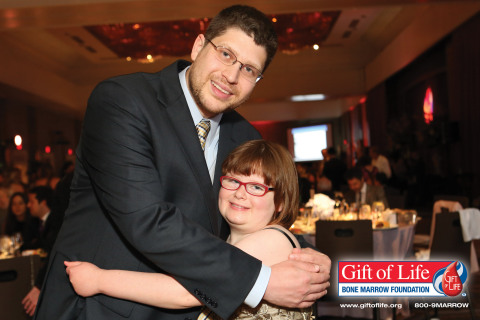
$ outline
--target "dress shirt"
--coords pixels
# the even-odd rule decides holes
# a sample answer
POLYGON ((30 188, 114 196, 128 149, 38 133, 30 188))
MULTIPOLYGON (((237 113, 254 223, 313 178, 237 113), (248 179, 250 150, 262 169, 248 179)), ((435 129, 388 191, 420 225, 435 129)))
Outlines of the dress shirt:
POLYGON ((44 225, 45 227, 45 224, 51 212, 50 210, 49 212, 47 212, 41 219, 40 217, 40 221, 43 227, 44 225))
MULTIPOLYGON (((216 156, 218 151, 218 147, 220 131, 220 127, 219 125, 223 114, 219 114, 212 118, 208 118, 210 121, 210 130, 207 136, 205 146, 204 154, 207 165, 211 179, 212 183, 214 178, 216 162, 216 156)), ((185 97, 187 101, 188 106, 193 119, 194 125, 197 125, 203 118, 203 117, 197 107, 195 102, 188 89, 186 81, 186 70, 190 67, 188 67, 183 70, 179 73, 181 85, 185 97)))
POLYGON ((360 188, 360 192, 357 192, 356 195, 356 203, 359 205, 365 204, 366 202, 366 196, 367 188, 367 184, 364 182, 361 189, 360 188))
MULTIPOLYGON (((211 127, 208 135, 206 141, 204 154, 212 182, 214 178, 219 139, 220 132, 220 128, 219 124, 223 114, 220 114, 208 119, 211 121, 211 127)), ((263 297, 267 287, 271 273, 271 268, 263 264, 256 282, 244 301, 247 305, 253 308, 257 306, 263 297)), ((182 89, 195 125, 197 125, 203 118, 192 96, 191 95, 186 82, 186 72, 189 67, 187 67, 179 73, 179 77, 182 89)))

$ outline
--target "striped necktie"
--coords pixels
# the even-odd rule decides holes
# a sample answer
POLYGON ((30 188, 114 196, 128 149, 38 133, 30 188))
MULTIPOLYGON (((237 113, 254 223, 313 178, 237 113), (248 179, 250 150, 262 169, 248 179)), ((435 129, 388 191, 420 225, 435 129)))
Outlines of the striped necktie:
POLYGON ((207 136, 210 130, 210 121, 208 120, 202 119, 196 126, 196 128, 202 149, 203 150, 205 149, 205 145, 207 136))

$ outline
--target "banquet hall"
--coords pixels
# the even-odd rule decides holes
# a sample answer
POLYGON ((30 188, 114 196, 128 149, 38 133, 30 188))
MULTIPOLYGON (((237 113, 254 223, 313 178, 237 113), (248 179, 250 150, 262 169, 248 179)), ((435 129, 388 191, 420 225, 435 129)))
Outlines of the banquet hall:
MULTIPOLYGON (((341 200, 349 188, 345 178, 339 190, 333 190, 323 174, 326 157, 322 150, 331 149, 334 156, 348 168, 355 167, 372 146, 388 160, 392 175, 381 183, 389 204, 380 210, 386 214, 372 218, 373 204, 367 219, 381 218, 383 228, 370 224, 372 259, 422 261, 424 252, 432 249, 436 225, 440 227, 439 214, 458 213, 459 218, 471 211, 473 224, 480 206, 480 150, 479 146, 480 132, 480 37, 480 2, 475 0, 299 0, 262 1, 252 0, 243 2, 264 12, 273 20, 279 39, 278 52, 248 101, 236 110, 260 132, 264 139, 279 143, 289 149, 311 184, 299 216, 299 224, 291 228, 318 247, 317 221, 360 221, 360 208, 341 200)), ((61 178, 75 161, 75 150, 79 141, 88 97, 96 84, 109 77, 136 72, 157 72, 178 59, 190 60, 190 50, 197 34, 203 32, 216 12, 236 1, 92 0, 2 0, 0 6, 0 185, 8 188, 29 187, 38 179, 50 181, 61 178)), ((468 242, 469 294, 473 308, 415 308, 412 301, 404 303, 403 311, 350 313, 340 310, 339 302, 317 302, 318 310, 334 310, 329 314, 318 312, 317 319, 391 318, 404 319, 471 319, 480 315, 480 291, 477 268, 480 255, 480 241, 474 234, 468 242)), ((13 290, 9 278, 11 269, 17 267, 11 264, 0 270, 0 292, 13 290)), ((41 257, 21 256, 23 272, 37 272, 41 257)))

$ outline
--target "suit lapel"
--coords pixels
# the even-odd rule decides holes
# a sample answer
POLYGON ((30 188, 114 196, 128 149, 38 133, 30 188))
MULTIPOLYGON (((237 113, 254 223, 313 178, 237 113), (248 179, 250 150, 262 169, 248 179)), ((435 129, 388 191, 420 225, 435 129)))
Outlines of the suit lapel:
MULTIPOLYGON (((163 70, 167 73, 162 79, 163 84, 161 88, 169 88, 158 95, 158 99, 165 108, 171 124, 173 133, 177 136, 179 143, 178 148, 181 149, 190 165, 193 176, 198 185, 204 200, 205 206, 207 207, 213 233, 219 235, 219 216, 218 212, 217 197, 213 188, 203 152, 200 145, 195 127, 178 79, 178 73, 183 68, 179 67, 167 68, 163 70), (173 90, 172 84, 177 84, 173 90)), ((169 67, 178 66, 176 64, 169 67)))

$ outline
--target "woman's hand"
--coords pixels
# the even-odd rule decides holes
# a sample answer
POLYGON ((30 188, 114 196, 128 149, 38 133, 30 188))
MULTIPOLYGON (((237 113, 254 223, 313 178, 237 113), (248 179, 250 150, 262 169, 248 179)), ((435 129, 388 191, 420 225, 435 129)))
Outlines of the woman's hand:
POLYGON ((100 281, 103 270, 92 264, 88 262, 72 261, 64 261, 66 268, 66 272, 74 289, 79 296, 86 297, 101 293, 99 281, 100 281))

